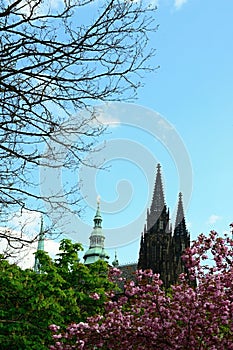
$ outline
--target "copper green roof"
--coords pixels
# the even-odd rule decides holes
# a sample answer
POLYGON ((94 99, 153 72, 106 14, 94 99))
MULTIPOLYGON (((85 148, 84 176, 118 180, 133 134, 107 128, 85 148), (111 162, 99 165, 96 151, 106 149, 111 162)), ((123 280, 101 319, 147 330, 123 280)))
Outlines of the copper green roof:
POLYGON ((90 236, 90 245, 84 256, 84 263, 86 264, 90 264, 95 262, 98 260, 105 260, 109 259, 109 255, 108 254, 104 248, 104 242, 105 238, 104 234, 102 230, 102 216, 101 216, 99 203, 97 203, 97 210, 93 220, 94 220, 94 225, 93 230, 90 236))

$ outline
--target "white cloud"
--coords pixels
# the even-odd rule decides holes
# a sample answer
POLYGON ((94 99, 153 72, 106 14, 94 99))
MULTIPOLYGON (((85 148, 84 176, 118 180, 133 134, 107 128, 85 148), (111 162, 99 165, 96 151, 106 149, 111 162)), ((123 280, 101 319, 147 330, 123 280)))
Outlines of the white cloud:
POLYGON ((33 236, 38 235, 40 228, 41 219, 41 215, 39 212, 26 210, 25 209, 21 212, 22 211, 15 213, 15 214, 12 219, 10 224, 12 229, 18 231, 22 232, 28 236, 32 237, 33 236))
MULTIPOLYGON (((22 248, 18 244, 18 249, 13 249, 9 247, 7 247, 7 241, 3 239, 1 240, 0 241, 0 247, 1 245, 0 253, 4 251, 6 251, 12 255, 12 257, 8 258, 8 261, 12 264, 16 264, 23 269, 29 268, 33 268, 34 266, 35 261, 35 257, 34 253, 36 252, 38 243, 37 241, 26 245, 22 248)), ((49 239, 45 239, 44 244, 44 248, 45 252, 47 252, 51 258, 54 258, 55 256, 59 251, 59 247, 60 243, 49 239)), ((19 232, 13 231, 10 233, 15 236, 19 236, 19 232)), ((21 238, 24 239, 28 239, 28 236, 25 235, 20 233, 21 238)))
MULTIPOLYGON (((9 224, 10 227, 0 227, 0 231, 5 232, 7 231, 7 234, 13 238, 20 238, 24 240, 32 240, 38 236, 40 230, 41 218, 41 214, 35 211, 23 210, 21 214, 21 212, 16 213, 9 224)), ((34 253, 35 253, 37 249, 38 241, 34 241, 33 243, 27 243, 22 247, 21 243, 16 241, 13 239, 12 244, 16 249, 9 246, 6 239, 2 238, 0 241, 0 253, 4 253, 13 256, 7 260, 11 263, 14 263, 24 269, 27 268, 34 268, 35 257, 34 253)), ((44 243, 45 251, 49 253, 52 258, 58 253, 59 249, 59 243, 50 239, 46 238, 44 243)))
POLYGON ((97 116, 96 118, 98 122, 104 125, 112 127, 116 127, 120 125, 120 123, 119 119, 118 119, 113 116, 112 117, 109 113, 108 115, 100 112, 97 116))
POLYGON ((207 223, 207 224, 212 225, 214 224, 221 219, 221 216, 220 216, 213 214, 208 218, 207 223))
POLYGON ((175 0, 174 5, 176 9, 178 9, 182 7, 187 1, 188 0, 175 0))
POLYGON ((52 0, 48 1, 48 2, 51 7, 51 8, 56 9, 63 5, 63 0, 52 0))
POLYGON ((57 253, 58 255, 59 251, 60 242, 54 241, 55 240, 45 239, 44 250, 50 254, 48 255, 52 258, 54 258, 57 253))

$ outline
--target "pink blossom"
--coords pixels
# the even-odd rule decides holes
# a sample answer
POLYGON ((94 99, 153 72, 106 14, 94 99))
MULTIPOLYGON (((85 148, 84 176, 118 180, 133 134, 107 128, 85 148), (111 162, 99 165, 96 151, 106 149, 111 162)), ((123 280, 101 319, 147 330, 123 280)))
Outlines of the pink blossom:
MULTIPOLYGON (((193 349, 208 350, 233 350, 233 283, 232 240, 228 238, 221 238, 215 231, 211 231, 209 236, 200 235, 184 253, 183 260, 187 268, 187 273, 181 274, 179 284, 172 286, 168 292, 164 290, 158 274, 153 274, 152 270, 136 271, 137 282, 126 282, 124 295, 112 301, 112 294, 109 294, 109 300, 105 305, 105 313, 88 318, 86 322, 82 322, 68 326, 64 335, 59 332, 59 327, 51 324, 50 328, 54 333, 54 345, 49 346, 51 350, 60 350, 77 349, 90 350, 97 348, 120 350, 125 349, 135 349, 142 350, 147 349, 180 350, 193 349), (212 266, 202 265, 207 256, 212 259, 212 266)), ((118 271, 112 271, 110 277, 117 275, 118 271)))
POLYGON ((91 298, 95 300, 99 300, 100 298, 99 294, 97 293, 92 293, 94 294, 90 295, 90 299, 91 298))

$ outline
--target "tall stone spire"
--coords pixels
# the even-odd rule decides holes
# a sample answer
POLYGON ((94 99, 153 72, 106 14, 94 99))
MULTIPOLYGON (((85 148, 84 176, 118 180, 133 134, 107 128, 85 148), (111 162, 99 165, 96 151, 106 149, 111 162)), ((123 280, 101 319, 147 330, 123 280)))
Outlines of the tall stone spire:
MULTIPOLYGON (((41 217, 41 225, 39 234, 38 241, 37 251, 41 251, 40 250, 44 251, 44 237, 45 235, 43 223, 43 217, 41 217)), ((37 257, 35 257, 34 271, 38 273, 40 273, 40 266, 39 261, 37 257)))
POLYGON ((90 244, 89 248, 85 254, 83 258, 84 258, 84 263, 86 264, 90 264, 95 262, 98 260, 105 260, 105 261, 109 259, 109 255, 108 254, 104 248, 104 243, 105 237, 102 230, 102 219, 100 211, 100 203, 98 199, 97 202, 97 210, 95 216, 93 220, 94 221, 94 225, 93 230, 90 236, 90 244))
POLYGON ((156 222, 161 215, 165 207, 164 193, 163 190, 162 178, 160 168, 161 170, 161 166, 159 163, 157 166, 157 171, 155 184, 150 211, 148 211, 147 216, 147 230, 151 228, 156 222))
POLYGON ((175 227, 174 235, 183 235, 187 233, 186 225, 185 220, 183 205, 182 194, 180 191, 179 196, 178 205, 176 218, 175 227))
POLYGON ((186 224, 184 214, 182 195, 180 191, 179 195, 176 220, 175 225, 173 240, 174 250, 174 269, 175 267, 174 274, 175 280, 178 280, 178 276, 183 272, 187 272, 183 263, 182 259, 182 255, 184 251, 187 247, 190 247, 190 235, 186 227, 186 224))

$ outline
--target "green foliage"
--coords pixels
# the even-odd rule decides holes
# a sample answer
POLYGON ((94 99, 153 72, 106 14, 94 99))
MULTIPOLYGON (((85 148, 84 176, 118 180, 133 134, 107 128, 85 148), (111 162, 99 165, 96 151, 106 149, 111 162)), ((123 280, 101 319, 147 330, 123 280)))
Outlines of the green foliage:
POLYGON ((81 248, 80 244, 74 244, 68 240, 62 240, 60 247, 61 251, 58 258, 54 261, 49 257, 47 253, 40 251, 36 253, 40 263, 41 273, 39 274, 31 270, 22 270, 18 266, 9 264, 6 260, 0 258, 0 342, 2 350, 7 349, 21 349, 40 350, 47 349, 48 345, 51 341, 51 334, 47 327, 54 323, 59 324, 63 327, 72 321, 77 322, 83 321, 89 316, 103 312, 103 305, 106 299, 105 292, 111 289, 113 285, 108 279, 108 267, 105 262, 99 261, 89 267, 79 263, 78 252, 81 248), (92 293, 97 293, 101 297, 97 300, 91 298, 92 293))

